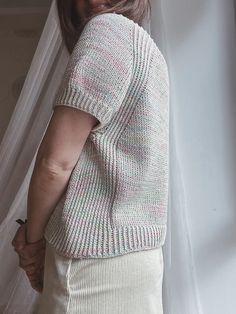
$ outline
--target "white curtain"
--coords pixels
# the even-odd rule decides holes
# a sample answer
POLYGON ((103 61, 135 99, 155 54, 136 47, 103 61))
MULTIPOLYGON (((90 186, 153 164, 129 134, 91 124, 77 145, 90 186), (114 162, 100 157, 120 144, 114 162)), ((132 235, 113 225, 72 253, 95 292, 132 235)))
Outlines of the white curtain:
MULTIPOLYGON (((37 150, 51 116, 52 112, 52 102, 59 83, 67 62, 68 54, 62 42, 60 33, 55 0, 53 0, 48 17, 21 93, 0 146, 0 255, 1 261, 0 278, 0 313, 8 314, 17 313, 32 313, 37 306, 38 293, 32 290, 24 273, 18 266, 18 258, 11 245, 11 241, 19 225, 14 221, 18 218, 26 219, 26 202, 29 182, 32 172, 37 150)), ((184 0, 176 0, 174 4, 171 0, 153 0, 152 5, 151 21, 143 24, 144 28, 150 33, 163 53, 169 66, 171 92, 170 99, 170 168, 168 222, 166 242, 163 248, 164 259, 163 301, 165 314, 203 314, 198 288, 188 216, 191 212, 187 210, 186 195, 186 187, 183 174, 183 165, 180 161, 180 150, 176 136, 179 126, 176 118, 178 107, 178 91, 174 82, 177 76, 173 65, 176 61, 173 56, 179 54, 185 37, 173 38, 171 33, 173 20, 177 21, 182 18, 178 4, 183 6, 184 0), (170 13, 170 7, 175 12, 175 16, 170 13)), ((184 24, 179 22, 182 27, 188 29, 188 34, 183 32, 188 37, 192 35, 193 39, 196 28, 190 28, 191 20, 185 17, 184 24)), ((195 23, 202 23, 201 19, 196 16, 195 23)), ((193 5, 197 1, 189 0, 188 5, 193 5)), ((187 77, 184 82, 187 89, 189 84, 187 77)), ((233 6, 233 0, 228 0, 227 4, 233 6)), ((202 5, 212 1, 200 1, 202 5)), ((191 46, 187 48, 193 51, 195 47, 191 46)), ((195 45, 192 39, 191 45, 195 45)), ((182 72, 178 72, 179 78, 182 72)))

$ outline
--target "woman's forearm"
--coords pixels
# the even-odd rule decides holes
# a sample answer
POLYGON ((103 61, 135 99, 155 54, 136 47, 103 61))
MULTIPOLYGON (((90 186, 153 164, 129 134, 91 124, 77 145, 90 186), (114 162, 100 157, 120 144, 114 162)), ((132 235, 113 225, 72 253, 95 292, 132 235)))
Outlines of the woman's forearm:
POLYGON ((42 159, 36 163, 32 175, 30 182, 28 193, 27 206, 27 242, 33 242, 37 241, 43 237, 45 228, 48 221, 55 207, 66 187, 68 183, 71 174, 71 170, 65 169, 47 161, 44 160, 46 159, 42 159))

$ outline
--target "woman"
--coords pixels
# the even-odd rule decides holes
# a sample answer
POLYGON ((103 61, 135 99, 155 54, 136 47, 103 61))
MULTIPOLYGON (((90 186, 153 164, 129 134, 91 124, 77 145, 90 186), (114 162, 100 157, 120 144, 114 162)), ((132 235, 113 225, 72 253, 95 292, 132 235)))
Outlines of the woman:
POLYGON ((33 288, 41 292, 38 313, 139 313, 162 314, 162 290, 163 266, 162 246, 165 240, 166 229, 168 190, 169 116, 169 82, 167 65, 162 54, 148 33, 139 25, 146 13, 149 5, 148 0, 65 1, 60 0, 57 4, 63 38, 71 55, 65 72, 54 102, 53 114, 39 149, 29 188, 27 210, 27 223, 21 226, 12 242, 20 258, 20 265, 26 272, 33 288))

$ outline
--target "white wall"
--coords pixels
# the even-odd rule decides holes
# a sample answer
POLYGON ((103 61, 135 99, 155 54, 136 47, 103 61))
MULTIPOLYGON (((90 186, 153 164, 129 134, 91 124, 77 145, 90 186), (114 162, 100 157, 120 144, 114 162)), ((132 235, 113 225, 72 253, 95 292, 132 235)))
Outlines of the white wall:
MULTIPOLYGON (((236 62, 236 42, 233 0, 224 1, 216 0, 174 0, 164 0, 163 6, 168 42, 169 65, 171 76, 171 104, 175 113, 177 125, 177 147, 180 158, 186 190, 188 212, 199 293, 204 314, 236 314, 236 187, 236 144, 235 140, 236 128, 236 88, 235 84, 236 62)), ((158 36, 158 27, 153 32, 158 36)))

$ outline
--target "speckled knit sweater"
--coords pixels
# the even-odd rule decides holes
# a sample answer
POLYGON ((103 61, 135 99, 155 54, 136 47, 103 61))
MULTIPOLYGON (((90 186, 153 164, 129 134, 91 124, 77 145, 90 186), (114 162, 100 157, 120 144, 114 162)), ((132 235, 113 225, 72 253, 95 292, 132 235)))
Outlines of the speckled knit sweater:
POLYGON ((52 107, 63 105, 80 109, 93 115, 99 120, 99 124, 94 127, 86 141, 81 154, 73 170, 66 190, 59 201, 46 226, 44 236, 61 255, 72 258, 106 258, 126 254, 130 252, 161 247, 165 241, 167 224, 169 149, 169 81, 167 64, 160 50, 146 30, 132 20, 118 13, 101 13, 87 22, 71 55, 52 107))

